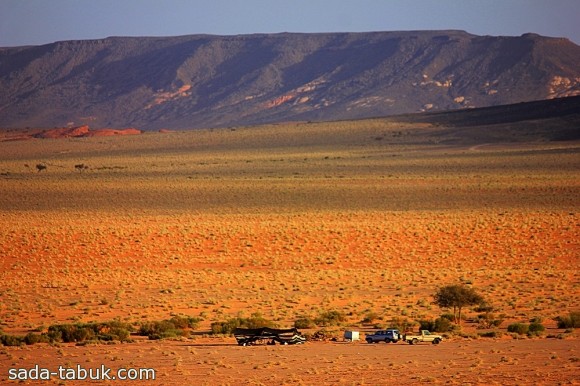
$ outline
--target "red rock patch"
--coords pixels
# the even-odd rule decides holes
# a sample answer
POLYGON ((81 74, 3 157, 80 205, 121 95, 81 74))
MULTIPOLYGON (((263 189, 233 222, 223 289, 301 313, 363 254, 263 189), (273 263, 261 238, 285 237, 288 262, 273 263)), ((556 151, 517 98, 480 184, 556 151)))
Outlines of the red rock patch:
POLYGON ((76 138, 83 137, 105 136, 126 135, 133 135, 142 134, 141 130, 134 128, 117 129, 107 128, 91 130, 87 124, 82 126, 67 128, 40 129, 14 130, 7 132, 0 136, 0 141, 27 140, 35 138, 42 139, 76 138))

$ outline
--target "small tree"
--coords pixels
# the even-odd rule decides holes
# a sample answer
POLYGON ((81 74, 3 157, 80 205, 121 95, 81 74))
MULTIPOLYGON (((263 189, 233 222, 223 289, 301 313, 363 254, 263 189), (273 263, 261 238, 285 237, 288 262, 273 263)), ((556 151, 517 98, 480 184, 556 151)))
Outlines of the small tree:
POLYGON ((460 325, 462 308, 466 306, 471 306, 483 303, 484 299, 473 289, 464 285, 449 285, 438 289, 434 296, 435 303, 442 308, 452 308, 455 322, 455 323, 460 325))

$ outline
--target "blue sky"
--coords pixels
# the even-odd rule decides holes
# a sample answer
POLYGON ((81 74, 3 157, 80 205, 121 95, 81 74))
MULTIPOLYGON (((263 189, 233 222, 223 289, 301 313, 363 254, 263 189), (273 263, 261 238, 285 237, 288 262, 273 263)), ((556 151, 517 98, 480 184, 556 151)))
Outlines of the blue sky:
POLYGON ((520 35, 527 32, 533 32, 548 36, 566 37, 580 45, 580 0, 204 0, 0 0, 0 46, 37 45, 63 40, 92 39, 113 36, 168 36, 204 33, 222 35, 286 32, 346 32, 443 29, 459 29, 480 35, 520 35))

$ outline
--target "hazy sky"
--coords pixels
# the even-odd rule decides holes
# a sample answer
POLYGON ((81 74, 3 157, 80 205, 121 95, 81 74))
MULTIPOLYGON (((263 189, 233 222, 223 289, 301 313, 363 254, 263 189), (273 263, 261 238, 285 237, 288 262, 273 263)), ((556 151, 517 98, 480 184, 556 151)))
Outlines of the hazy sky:
POLYGON ((548 36, 566 37, 580 45, 580 0, 0 0, 0 46, 35 45, 64 40, 101 38, 111 36, 168 36, 204 33, 223 35, 286 32, 339 32, 447 29, 459 29, 480 35, 520 35, 527 32, 533 32, 548 36))

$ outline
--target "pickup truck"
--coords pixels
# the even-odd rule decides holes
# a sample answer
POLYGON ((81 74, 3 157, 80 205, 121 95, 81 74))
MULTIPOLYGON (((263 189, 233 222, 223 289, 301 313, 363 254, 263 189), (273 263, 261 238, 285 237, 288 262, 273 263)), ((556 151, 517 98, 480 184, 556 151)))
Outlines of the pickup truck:
POLYGON ((400 334, 399 330, 393 329, 389 329, 385 330, 379 330, 372 334, 364 336, 367 343, 375 343, 382 342, 389 343, 391 342, 396 343, 403 338, 401 334, 400 334))
POLYGON ((440 335, 432 334, 427 330, 421 330, 420 335, 405 335, 402 340, 412 345, 421 342, 430 342, 433 344, 438 344, 442 341, 443 337, 440 335))

